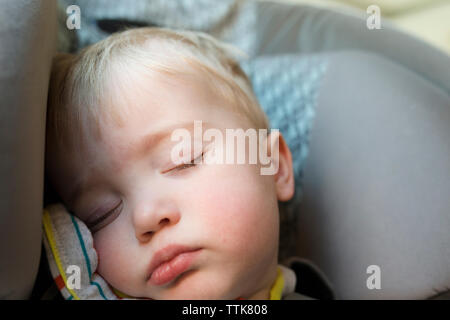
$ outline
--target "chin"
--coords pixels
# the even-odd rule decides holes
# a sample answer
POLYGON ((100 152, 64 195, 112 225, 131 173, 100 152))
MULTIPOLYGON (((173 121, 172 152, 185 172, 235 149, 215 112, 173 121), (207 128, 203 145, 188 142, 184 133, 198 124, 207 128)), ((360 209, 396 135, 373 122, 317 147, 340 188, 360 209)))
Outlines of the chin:
POLYGON ((226 295, 221 292, 216 288, 199 288, 195 289, 193 288, 189 288, 185 290, 180 290, 176 292, 166 292, 161 298, 156 300, 225 300, 230 299, 226 295))
POLYGON ((232 294, 230 294, 231 290, 228 286, 224 286, 216 281, 215 282, 209 281, 205 279, 200 279, 189 279, 193 281, 185 281, 181 286, 181 283, 177 286, 167 290, 163 292, 159 300, 233 300, 237 298, 232 294))

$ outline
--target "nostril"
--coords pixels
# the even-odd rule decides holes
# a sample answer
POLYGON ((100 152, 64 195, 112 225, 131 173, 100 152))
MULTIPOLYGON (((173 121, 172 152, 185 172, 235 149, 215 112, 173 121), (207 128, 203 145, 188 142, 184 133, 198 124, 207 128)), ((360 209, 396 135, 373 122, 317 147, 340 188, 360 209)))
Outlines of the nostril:
MULTIPOLYGON (((170 222, 170 219, 166 218, 164 218, 159 222, 159 226, 158 230, 170 222)), ((146 238, 150 238, 153 237, 153 236, 157 230, 153 231, 147 231, 142 235, 146 237, 146 238)))
POLYGON ((148 231, 150 232, 146 232, 144 235, 148 237, 152 237, 154 233, 153 231, 148 231))
POLYGON ((164 225, 168 223, 169 223, 170 220, 167 218, 165 218, 160 221, 160 225, 164 225))

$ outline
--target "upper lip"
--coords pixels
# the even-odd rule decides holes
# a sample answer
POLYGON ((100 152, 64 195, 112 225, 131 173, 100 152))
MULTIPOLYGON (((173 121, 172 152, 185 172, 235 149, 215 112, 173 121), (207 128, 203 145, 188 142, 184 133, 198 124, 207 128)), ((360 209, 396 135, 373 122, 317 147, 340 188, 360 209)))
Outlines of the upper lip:
POLYGON ((171 244, 157 251, 154 255, 150 263, 148 270, 148 275, 147 279, 150 279, 154 270, 158 268, 162 264, 167 261, 169 261, 178 255, 182 253, 195 251, 199 249, 193 247, 175 244, 171 244))

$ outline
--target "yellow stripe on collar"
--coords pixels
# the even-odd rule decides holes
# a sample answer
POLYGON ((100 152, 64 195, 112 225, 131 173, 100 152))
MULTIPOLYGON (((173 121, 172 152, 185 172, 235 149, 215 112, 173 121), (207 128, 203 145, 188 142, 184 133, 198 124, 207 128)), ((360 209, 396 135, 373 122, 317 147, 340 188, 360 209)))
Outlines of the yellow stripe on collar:
POLYGON ((113 291, 116 296, 122 299, 126 298, 129 299, 135 299, 135 298, 124 293, 115 288, 111 287, 113 291))
POLYGON ((277 277, 270 291, 270 300, 281 300, 282 296, 282 292, 284 287, 284 279, 282 269, 281 271, 280 267, 277 267, 277 277))

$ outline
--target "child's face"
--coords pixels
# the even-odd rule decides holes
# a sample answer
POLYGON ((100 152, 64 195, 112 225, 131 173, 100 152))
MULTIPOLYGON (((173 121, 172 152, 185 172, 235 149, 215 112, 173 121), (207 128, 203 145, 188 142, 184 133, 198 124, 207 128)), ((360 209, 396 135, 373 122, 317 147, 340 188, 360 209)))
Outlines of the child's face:
MULTIPOLYGON (((280 141, 280 167, 278 175, 260 175, 260 165, 247 164, 206 164, 165 171, 176 166, 171 161, 171 150, 179 141, 171 142, 171 133, 154 148, 138 150, 147 134, 161 131, 168 127, 178 128, 186 124, 188 129, 193 129, 195 120, 203 120, 203 132, 209 127, 220 129, 225 135, 225 128, 248 128, 250 123, 223 105, 229 103, 213 92, 201 77, 166 79, 156 77, 129 84, 126 103, 146 108, 143 112, 129 113, 125 126, 119 128, 111 124, 103 125, 103 140, 90 142, 86 151, 58 153, 50 157, 55 162, 51 164, 50 179, 69 209, 89 225, 95 210, 101 217, 116 208, 107 218, 92 228, 95 247, 99 258, 98 272, 113 287, 131 296, 158 299, 234 299, 238 297, 266 299, 276 276, 279 232, 278 199, 286 200, 293 195, 293 183, 290 153, 281 136, 280 141), (172 263, 172 269, 186 270, 166 283, 169 273, 149 281, 149 266, 156 252, 174 243, 198 250, 172 263), (76 198, 72 198, 76 182, 84 177, 87 181, 76 198)), ((208 145, 203 142, 204 152, 208 145)))

